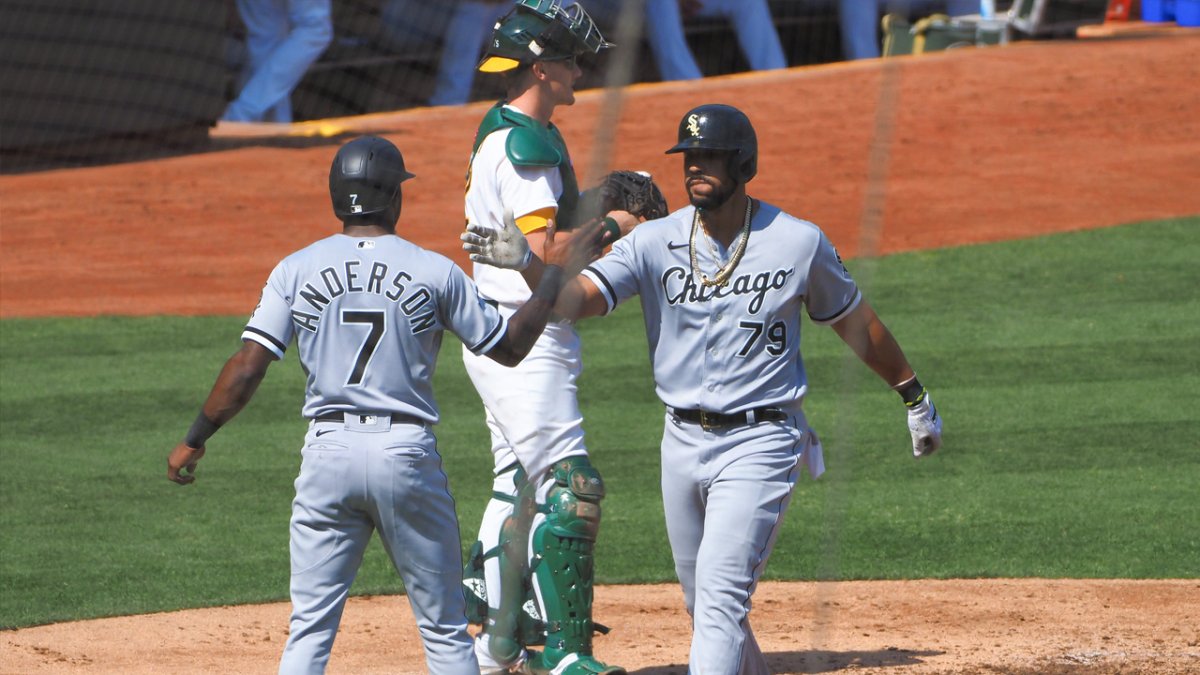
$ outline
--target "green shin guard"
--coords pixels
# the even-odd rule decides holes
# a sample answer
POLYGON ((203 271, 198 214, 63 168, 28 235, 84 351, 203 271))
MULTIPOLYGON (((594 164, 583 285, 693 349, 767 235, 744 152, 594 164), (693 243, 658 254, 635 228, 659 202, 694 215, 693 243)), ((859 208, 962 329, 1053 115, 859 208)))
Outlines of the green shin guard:
POLYGON ((500 663, 511 663, 519 657, 523 647, 520 635, 525 613, 522 607, 527 597, 527 558, 529 530, 536 512, 535 487, 527 481, 523 471, 518 471, 516 479, 518 493, 514 513, 503 525, 498 556, 500 568, 500 591, 499 608, 488 617, 484 629, 490 636, 488 643, 490 654, 500 663))
POLYGON ((539 591, 546 631, 545 647, 538 670, 566 674, 605 673, 624 673, 623 669, 605 666, 592 658, 592 634, 597 629, 592 619, 594 566, 593 550, 600 523, 600 502, 604 495, 604 486, 600 476, 584 455, 559 461, 551 467, 555 484, 549 491, 543 511, 545 517, 532 534, 535 559, 532 565, 532 581, 539 591))

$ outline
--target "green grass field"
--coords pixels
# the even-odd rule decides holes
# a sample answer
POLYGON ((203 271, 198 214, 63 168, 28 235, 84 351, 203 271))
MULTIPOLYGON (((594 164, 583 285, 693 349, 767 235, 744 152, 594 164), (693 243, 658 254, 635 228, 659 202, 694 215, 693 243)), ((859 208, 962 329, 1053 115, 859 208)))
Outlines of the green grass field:
MULTIPOLYGON (((872 303, 896 333, 946 419, 945 450, 928 460, 911 459, 903 409, 896 396, 854 359, 830 330, 806 325, 804 352, 811 381, 808 416, 824 441, 829 472, 819 481, 802 478, 767 574, 771 579, 1035 576, 1161 578, 1200 577, 1200 260, 1200 217, 849 262, 872 303)), ((19 320, 0 323, 0 628, 198 606, 286 599, 288 578, 287 525, 304 424, 299 417, 303 380, 294 355, 274 367, 252 404, 211 442, 195 484, 184 489, 165 480, 165 455, 186 429, 223 362, 236 348, 244 317, 19 320)), ((597 553, 599 582, 610 583, 670 581, 674 578, 659 502, 658 451, 663 411, 653 391, 639 309, 628 305, 611 317, 582 323, 586 366, 580 389, 590 447, 610 489, 597 553)), ((471 538, 490 488, 490 461, 479 401, 462 371, 458 342, 446 339, 436 388, 444 418, 437 430, 467 542, 471 538)), ((354 590, 360 595, 402 591, 380 546, 374 542, 354 590)))

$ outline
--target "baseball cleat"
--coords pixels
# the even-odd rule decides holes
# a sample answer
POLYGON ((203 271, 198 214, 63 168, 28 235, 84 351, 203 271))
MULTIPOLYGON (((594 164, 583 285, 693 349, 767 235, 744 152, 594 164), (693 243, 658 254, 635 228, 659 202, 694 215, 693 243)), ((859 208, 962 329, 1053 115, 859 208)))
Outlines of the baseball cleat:
POLYGON ((540 658, 531 659, 529 664, 531 672, 535 675, 626 675, 627 671, 619 666, 607 666, 590 655, 569 654, 552 667, 544 664, 540 658))
POLYGON ((534 675, 530 667, 531 656, 536 659, 540 656, 537 652, 531 652, 523 649, 516 660, 507 664, 498 662, 489 652, 486 641, 476 638, 474 645, 474 651, 480 667, 480 675, 534 675))

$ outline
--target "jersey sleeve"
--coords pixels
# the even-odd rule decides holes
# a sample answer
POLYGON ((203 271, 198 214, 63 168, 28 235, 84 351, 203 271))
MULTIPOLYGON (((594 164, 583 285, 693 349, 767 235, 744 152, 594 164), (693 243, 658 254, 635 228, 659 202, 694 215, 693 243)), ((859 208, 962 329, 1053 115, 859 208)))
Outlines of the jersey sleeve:
MULTIPOLYGON (((505 149, 506 137, 512 130, 503 130, 492 133, 483 141, 472 162, 472 190, 487 194, 494 194, 499 201, 492 203, 481 203, 474 206, 475 213, 467 213, 472 222, 486 223, 489 219, 482 217, 484 212, 494 211, 497 219, 501 208, 510 208, 516 218, 547 209, 557 209, 559 196, 562 191, 562 179, 557 166, 516 166, 508 159, 505 149)), ((469 190, 467 200, 470 211, 472 197, 469 190)))
POLYGON ((494 306, 485 301, 479 294, 473 281, 456 265, 451 264, 442 292, 441 312, 443 325, 460 338, 465 346, 476 355, 485 354, 497 345, 507 330, 507 321, 494 306))
POLYGON ((557 209, 559 196, 562 192, 562 181, 558 167, 515 166, 506 162, 501 165, 498 178, 500 190, 506 206, 512 209, 514 217, 517 218, 546 209, 557 209))
POLYGON ((608 305, 605 314, 611 313, 621 302, 639 293, 638 279, 637 238, 638 230, 635 229, 631 234, 615 242, 609 252, 587 267, 582 274, 596 285, 608 305))
POLYGON ((243 341, 255 341, 271 351, 277 358, 282 359, 293 336, 294 326, 291 316, 290 303, 283 281, 286 275, 284 268, 285 262, 281 262, 271 273, 261 293, 259 302, 251 316, 241 336, 243 341))
POLYGON ((832 244, 822 232, 808 270, 808 282, 805 300, 809 316, 815 324, 824 325, 835 323, 853 310, 861 300, 861 293, 832 244))

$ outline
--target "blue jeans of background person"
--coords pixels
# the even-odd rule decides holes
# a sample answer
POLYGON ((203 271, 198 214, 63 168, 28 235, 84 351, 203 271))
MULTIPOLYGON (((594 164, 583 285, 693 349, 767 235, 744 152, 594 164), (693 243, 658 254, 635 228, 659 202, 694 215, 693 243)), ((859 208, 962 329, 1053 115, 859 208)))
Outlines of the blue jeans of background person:
POLYGON ((952 16, 979 13, 981 3, 977 0, 838 0, 840 29, 844 54, 847 59, 879 58, 881 54, 880 35, 880 19, 883 11, 907 15, 943 12, 952 16))
POLYGON ((247 30, 248 77, 235 100, 227 107, 221 119, 232 121, 252 121, 290 122, 292 118, 290 95, 307 71, 331 42, 333 34, 331 10, 331 0, 237 0, 237 7, 247 30))
POLYGON ((462 0, 458 5, 447 27, 434 91, 429 100, 429 105, 457 105, 469 100, 475 76, 475 70, 496 21, 513 8, 509 3, 492 3, 473 0, 462 0))
MULTIPOLYGON (((741 49, 751 69, 760 70, 786 68, 788 64, 766 0, 705 0, 695 18, 725 18, 732 23, 741 49)), ((646 38, 650 45, 663 80, 699 79, 703 75, 691 52, 685 36, 678 0, 646 0, 646 38)))

